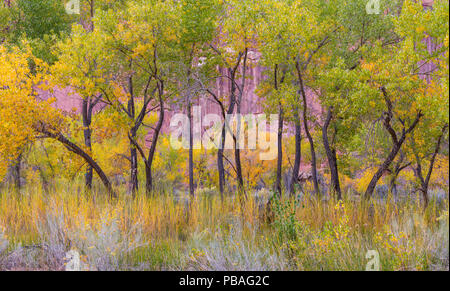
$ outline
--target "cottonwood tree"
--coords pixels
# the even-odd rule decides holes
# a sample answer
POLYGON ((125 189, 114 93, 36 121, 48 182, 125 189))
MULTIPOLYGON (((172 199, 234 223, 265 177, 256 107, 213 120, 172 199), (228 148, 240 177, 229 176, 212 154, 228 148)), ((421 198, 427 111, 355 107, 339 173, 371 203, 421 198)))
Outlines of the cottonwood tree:
POLYGON ((378 113, 379 117, 391 140, 391 149, 372 178, 365 192, 365 197, 369 198, 372 194, 378 181, 385 171, 389 168, 401 149, 406 139, 411 136, 420 122, 427 118, 425 108, 421 106, 422 100, 430 98, 426 93, 429 85, 424 79, 419 77, 422 64, 430 57, 428 51, 423 49, 427 45, 421 43, 427 30, 431 32, 435 26, 439 25, 439 32, 443 28, 441 24, 437 24, 438 18, 433 18, 441 14, 440 10, 446 9, 438 6, 435 12, 424 11, 421 4, 410 1, 405 1, 399 16, 394 19, 396 33, 402 38, 400 42, 390 47, 383 46, 381 42, 378 42, 378 48, 375 53, 365 59, 362 65, 362 71, 367 77, 362 79, 364 83, 368 83, 376 91, 369 99, 376 97, 370 102, 373 111, 378 113), (430 21, 420 22, 414 21, 419 16, 430 21))
MULTIPOLYGON (((333 9, 328 10, 328 17, 332 17, 336 22, 337 29, 330 37, 329 43, 322 50, 323 54, 312 64, 313 68, 312 73, 314 82, 310 85, 319 98, 324 109, 323 124, 321 130, 322 139, 331 176, 331 191, 335 193, 338 199, 342 199, 339 177, 337 152, 346 152, 353 136, 359 134, 359 127, 364 126, 366 113, 358 99, 363 98, 363 88, 355 95, 352 87, 359 74, 355 69, 359 68, 360 62, 364 55, 370 52, 374 44, 380 40, 385 47, 399 40, 393 30, 392 15, 386 13, 368 15, 365 10, 366 1, 358 0, 337 3, 333 9)), ((394 3, 388 7, 385 3, 384 8, 391 8, 396 7, 394 3)))
POLYGON ((320 194, 317 172, 317 161, 315 145, 311 130, 311 114, 309 111, 310 101, 307 95, 308 85, 312 80, 311 70, 310 64, 321 56, 324 47, 329 44, 333 35, 338 28, 338 24, 327 12, 334 7, 337 3, 328 3, 313 0, 298 2, 294 1, 290 2, 290 24, 289 28, 290 32, 290 42, 294 53, 289 56, 293 61, 292 72, 297 78, 297 84, 302 103, 302 111, 303 127, 310 146, 311 156, 311 164, 312 180, 314 187, 314 191, 316 195, 320 194))
POLYGON ((277 149, 276 179, 274 187, 280 197, 282 193, 282 173, 283 153, 282 149, 283 133, 283 126, 285 121, 293 121, 295 126, 295 157, 289 190, 292 194, 294 190, 294 186, 297 182, 301 159, 301 131, 299 111, 300 105, 299 95, 296 93, 296 89, 295 79, 291 73, 293 63, 290 56, 294 54, 291 45, 291 39, 289 27, 291 19, 289 17, 291 7, 289 1, 281 1, 277 2, 265 1, 260 4, 259 12, 260 16, 257 35, 261 53, 261 65, 266 68, 265 73, 266 79, 260 84, 259 93, 261 97, 265 98, 264 103, 266 110, 271 113, 277 113, 279 121, 277 135, 277 149))
POLYGON ((422 194, 425 208, 428 204, 428 190, 434 166, 442 145, 448 137, 449 83, 449 69, 448 65, 449 49, 449 23, 442 24, 442 19, 449 19, 449 1, 436 1, 431 10, 425 10, 417 3, 406 1, 402 13, 396 21, 396 27, 399 35, 411 44, 407 47, 415 60, 419 60, 411 70, 412 79, 420 84, 418 97, 411 105, 420 109, 424 115, 421 122, 407 140, 405 151, 413 165, 413 169, 418 181, 420 194, 422 194))
MULTIPOLYGON (((85 30, 79 25, 73 26, 73 31, 70 38, 58 44, 57 48, 59 60, 51 67, 51 74, 52 80, 49 82, 56 86, 69 87, 81 97, 81 115, 83 127, 84 143, 87 151, 92 154, 92 122, 94 109, 100 105, 103 97, 100 86, 103 83, 107 73, 100 67, 102 63, 111 61, 108 55, 95 49, 101 45, 97 34, 85 30)), ((92 167, 88 166, 85 175, 85 185, 89 190, 92 186, 93 172, 92 167)))
POLYGON ((58 0, 18 0, 5 2, 0 5, 0 43, 5 42, 15 45, 20 45, 22 40, 27 39, 29 44, 33 50, 33 54, 49 63, 55 62, 57 58, 50 48, 58 41, 65 38, 70 32, 70 25, 76 19, 66 13, 63 2, 58 0))
POLYGON ((165 1, 132 1, 128 5, 126 10, 113 11, 111 10, 98 12, 94 20, 94 31, 98 30, 99 37, 104 40, 104 46, 96 48, 99 53, 109 54, 111 61, 107 63, 102 63, 100 67, 108 71, 108 75, 101 90, 106 102, 112 108, 125 116, 128 120, 126 127, 130 144, 130 178, 131 192, 135 195, 138 189, 138 153, 144 161, 146 176, 146 192, 150 193, 153 187, 152 166, 158 140, 164 119, 164 101, 170 93, 167 93, 167 65, 173 52, 173 46, 176 41, 177 25, 178 21, 176 15, 177 7, 172 3, 165 1), (145 127, 151 128, 153 132, 150 145, 146 154, 146 145, 139 140, 139 130, 145 135, 143 131, 145 127), (158 114, 156 125, 149 125, 147 121, 151 112, 158 114))
POLYGON ((188 128, 189 156, 188 160, 189 192, 192 197, 195 191, 194 178, 194 140, 192 106, 197 98, 206 90, 212 70, 215 64, 213 56, 211 54, 212 50, 211 45, 217 31, 217 17, 221 8, 218 1, 204 0, 199 1, 189 0, 184 0, 179 2, 179 16, 180 14, 179 29, 180 33, 177 36, 177 40, 173 57, 173 63, 174 73, 171 77, 173 82, 178 88, 178 93, 181 98, 180 102, 185 107, 189 123, 188 128))
POLYGON ((229 91, 226 97, 215 94, 212 90, 207 90, 213 99, 220 107, 224 121, 220 135, 220 142, 218 146, 217 161, 219 176, 219 189, 223 196, 225 184, 225 169, 224 160, 229 161, 225 157, 224 153, 227 135, 230 135, 233 140, 235 165, 231 167, 235 170, 237 184, 239 191, 245 195, 244 183, 243 179, 240 147, 238 144, 242 125, 240 118, 237 118, 235 132, 224 116, 235 113, 240 116, 245 89, 248 69, 250 65, 249 53, 256 48, 255 37, 256 39, 257 13, 257 4, 251 1, 225 1, 222 11, 225 11, 220 20, 220 33, 214 44, 211 46, 215 53, 219 63, 219 70, 217 78, 226 80, 229 84, 229 91), (220 67, 225 70, 225 74, 221 73, 220 67), (226 104, 228 100, 228 107, 226 104))
POLYGON ((1 45, 0 50, 1 75, 0 82, 0 119, 3 123, 0 127, 0 155, 3 160, 10 161, 20 154, 20 149, 25 145, 32 142, 38 137, 51 138, 61 143, 70 151, 78 155, 90 165, 99 176, 108 192, 110 197, 117 197, 109 180, 100 166, 87 152, 62 133, 67 129, 64 115, 58 110, 51 106, 54 100, 40 101, 36 98, 36 87, 41 86, 46 87, 48 68, 46 64, 32 55, 31 49, 28 45, 22 50, 14 48, 10 51, 1 45), (34 64, 31 71, 30 60, 34 64))

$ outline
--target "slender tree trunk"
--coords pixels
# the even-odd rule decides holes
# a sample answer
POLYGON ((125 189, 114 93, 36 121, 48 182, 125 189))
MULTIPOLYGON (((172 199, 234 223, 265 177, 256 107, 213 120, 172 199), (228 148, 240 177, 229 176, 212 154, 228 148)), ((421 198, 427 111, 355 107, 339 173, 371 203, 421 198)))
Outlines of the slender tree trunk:
POLYGON ((230 84, 231 88, 230 101, 229 106, 226 112, 226 116, 224 116, 224 122, 222 128, 220 144, 218 151, 217 158, 218 163, 219 181, 219 187, 221 195, 223 201, 223 196, 225 185, 225 179, 224 156, 224 151, 226 140, 226 134, 227 130, 230 130, 229 126, 227 123, 227 116, 233 113, 236 101, 234 90, 235 86, 234 81, 234 77, 238 66, 232 69, 230 67, 228 70, 230 77, 230 84))
MULTIPOLYGON (((130 183, 131 193, 135 196, 138 189, 138 167, 137 152, 136 147, 132 144, 130 144, 130 161, 131 165, 130 174, 130 183)), ((136 134, 135 130, 131 130, 131 137, 136 140, 136 134)))
POLYGON ((400 157, 397 163, 395 164, 393 173, 392 174, 389 185, 389 192, 393 194, 393 195, 397 195, 397 187, 396 182, 400 172, 412 164, 410 162, 403 165, 402 164, 405 158, 405 154, 401 151, 400 152, 400 157))
POLYGON ((217 162, 219 178, 219 188, 221 196, 222 201, 223 200, 223 196, 225 183, 225 178, 224 159, 223 154, 224 156, 225 135, 226 137, 225 124, 222 129, 221 136, 220 144, 217 155, 217 162))
MULTIPOLYGON (((241 162, 240 155, 240 151, 239 147, 238 142, 240 131, 240 110, 238 110, 237 114, 238 118, 237 123, 237 134, 235 139, 234 140, 234 147, 235 147, 234 151, 236 168, 236 172, 239 190, 242 191, 244 190, 243 178, 241 162)), ((238 107, 239 109, 239 104, 238 107)))
POLYGON ((424 179, 422 172, 422 168, 420 158, 416 151, 415 152, 416 163, 416 167, 414 171, 419 180, 421 184, 420 191, 422 194, 424 201, 424 207, 427 207, 429 202, 428 193, 429 184, 434 166, 435 161, 440 149, 441 145, 442 139, 448 127, 447 124, 443 126, 441 134, 438 139, 433 153, 431 157, 426 177, 424 179))
POLYGON ((334 191, 336 195, 338 200, 341 200, 342 198, 337 167, 336 149, 330 147, 328 136, 328 128, 330 124, 332 117, 332 112, 333 108, 329 107, 327 115, 322 131, 323 142, 326 153, 329 166, 331 175, 331 184, 334 191))
POLYGON ((336 173, 335 177, 335 181, 334 185, 336 185, 337 189, 338 190, 336 190, 338 194, 337 196, 338 200, 341 200, 342 198, 342 194, 340 186, 339 177, 339 173, 337 163, 337 158, 336 149, 334 148, 332 148, 332 160, 334 161, 333 163, 335 168, 334 172, 336 173))
POLYGON ((240 150, 235 141, 235 148, 234 152, 235 158, 236 168, 236 172, 238 184, 238 187, 240 191, 243 191, 244 189, 243 179, 241 162, 240 155, 240 150))
POLYGON ((236 146, 235 148, 235 156, 236 170, 238 185, 240 191, 244 191, 243 177, 242 173, 242 169, 240 157, 240 151, 236 146))
POLYGON ((160 96, 160 110, 158 122, 155 128, 155 130, 152 138, 152 142, 149 151, 146 166, 146 190, 147 194, 149 194, 153 188, 152 173, 152 164, 154 157, 155 152, 158 139, 164 120, 165 115, 164 108, 164 104, 161 95, 160 96))
POLYGON ((375 189, 377 183, 383 174, 389 167, 394 160, 401 147, 405 140, 408 134, 412 132, 420 120, 422 116, 423 116, 421 112, 418 112, 414 121, 411 126, 407 129, 403 128, 400 138, 398 138, 397 134, 392 127, 390 123, 393 117, 392 109, 393 107, 385 88, 383 86, 381 89, 383 93, 387 107, 388 111, 384 113, 384 117, 383 124, 386 129, 391 137, 393 145, 391 150, 389 154, 384 161, 372 178, 366 190, 364 195, 366 199, 369 199, 372 195, 375 189))
POLYGON ((92 158, 92 157, 78 146, 67 139, 66 137, 59 133, 54 133, 46 129, 43 124, 36 125, 36 131, 41 133, 50 138, 57 140, 63 144, 68 150, 78 155, 84 159, 94 170, 97 173, 108 192, 110 198, 117 198, 117 195, 113 189, 111 184, 109 180, 104 172, 101 168, 92 158))
POLYGON ((95 9, 95 5, 94 0, 91 0, 90 3, 90 22, 89 27, 90 25, 89 30, 92 32, 94 29, 94 23, 93 21, 95 9))
POLYGON ((294 194, 295 190, 295 186, 298 182, 298 178, 299 174, 301 159, 301 142, 302 138, 301 133, 301 128, 300 119, 297 105, 294 111, 295 134, 295 158, 293 166, 293 170, 291 178, 290 186, 290 190, 289 190, 291 195, 294 194))
MULTIPOLYGON (((221 136, 220 145, 217 156, 218 160, 219 184, 219 188, 223 200, 223 196, 225 185, 225 177, 224 156, 224 152, 226 140, 226 136, 227 130, 230 130, 229 126, 227 123, 226 117, 225 116, 224 121, 222 128, 221 136)), ((231 98, 229 106, 227 111, 227 115, 229 115, 233 113, 235 104, 235 99, 232 95, 231 98)))
POLYGON ((309 130, 307 119, 307 101, 306 94, 301 71, 299 63, 297 61, 296 66, 297 72, 300 85, 300 91, 302 96, 303 102, 303 123, 306 135, 308 139, 310 147, 311 155, 311 165, 312 177, 315 193, 316 195, 320 195, 320 191, 318 183, 317 172, 317 168, 316 155, 314 146, 314 142, 311 134, 309 130))
MULTIPOLYGON (((237 129, 236 138, 234 139, 235 153, 236 172, 237 176, 238 184, 240 191, 244 191, 244 186, 242 170, 240 155, 240 151, 238 143, 239 143, 241 127, 241 121, 240 117, 241 111, 241 104, 244 90, 245 86, 247 58, 248 53, 248 49, 245 49, 243 62, 242 77, 242 82, 240 88, 239 93, 236 104, 237 122, 237 129)), ((236 85, 234 81, 234 76, 233 79, 232 90, 234 95, 236 90, 236 85)))
MULTIPOLYGON (((135 145, 130 141, 130 190, 134 198, 138 190, 138 167, 137 150, 135 145)), ((130 97, 129 97, 127 109, 129 113, 131 119, 134 120, 135 118, 135 109, 134 96, 133 83, 132 72, 130 72, 131 75, 128 79, 129 85, 128 83, 130 97)), ((137 129, 134 125, 130 131, 130 135, 133 140, 136 140, 137 134, 137 129)), ((130 61, 130 71, 132 68, 132 61, 130 61)))
MULTIPOLYGON (((84 130, 83 129, 84 137, 84 143, 90 154, 91 152, 92 154, 92 147, 91 136, 92 134, 90 126, 91 126, 91 110, 89 110, 89 106, 90 101, 87 99, 83 99, 82 104, 82 118, 84 130)), ((85 174, 85 185, 88 190, 91 190, 92 186, 93 176, 93 171, 92 167, 88 165, 85 174)))
MULTIPOLYGON (((83 129, 84 137, 84 143, 90 154, 92 153, 92 143, 91 138, 92 134, 91 127, 92 113, 91 102, 90 98, 83 98, 82 105, 82 118, 84 130, 83 129)), ((92 167, 88 165, 86 169, 85 176, 85 186, 87 190, 92 190, 93 175, 93 171, 92 167)), ((90 13, 89 18, 89 22, 88 26, 86 30, 89 32, 93 32, 94 26, 93 22, 94 12, 94 0, 91 0, 89 4, 90 5, 89 9, 90 13)))
POLYGON ((15 189, 18 191, 21 189, 21 167, 22 157, 22 153, 20 153, 16 159, 14 164, 13 167, 13 176, 15 189))
POLYGON ((145 164, 146 182, 146 194, 149 195, 153 189, 152 171, 151 165, 149 163, 151 162, 149 162, 145 164))
POLYGON ((280 198, 282 195, 282 161, 283 157, 282 150, 282 141, 283 131, 284 113, 280 103, 279 114, 279 120, 277 136, 277 148, 278 152, 277 163, 277 168, 276 179, 275 188, 280 198))
MULTIPOLYGON (((277 191, 278 196, 281 197, 282 195, 282 162, 283 158, 282 149, 283 125, 284 121, 284 113, 283 108, 281 102, 279 102, 279 120, 277 136, 277 167, 275 187, 275 191, 277 191)), ((278 65, 275 65, 274 74, 274 87, 277 92, 278 90, 278 65)), ((284 82, 284 73, 280 80, 280 84, 284 82)))
MULTIPOLYGON (((230 130, 228 123, 227 125, 226 115, 224 118, 224 122, 222 128, 220 146, 218 150, 218 156, 217 154, 218 160, 219 182, 220 191, 223 199, 223 195, 225 184, 225 178, 224 157, 224 151, 226 140, 226 136, 227 130, 230 130)), ((232 95, 230 98, 230 103, 227 111, 227 115, 229 115, 233 113, 235 104, 235 97, 232 95)))
POLYGON ((395 158, 399 150, 400 150, 401 144, 394 144, 388 156, 383 163, 378 169, 377 171, 372 178, 367 188, 365 193, 365 197, 367 198, 371 197, 378 181, 382 176, 385 171, 387 171, 390 165, 395 158))
POLYGON ((193 167, 193 137, 192 110, 190 101, 189 100, 187 111, 188 109, 189 127, 189 163, 188 168, 189 166, 189 192, 191 196, 194 196, 194 185, 193 174, 194 176, 193 167))

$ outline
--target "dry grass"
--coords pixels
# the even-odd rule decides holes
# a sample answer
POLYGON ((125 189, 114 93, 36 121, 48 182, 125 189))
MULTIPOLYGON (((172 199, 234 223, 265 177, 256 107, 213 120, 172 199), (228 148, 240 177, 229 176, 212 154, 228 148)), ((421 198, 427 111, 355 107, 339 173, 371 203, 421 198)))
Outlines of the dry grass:
POLYGON ((69 187, 62 187, 47 195, 34 188, 25 189, 19 194, 13 191, 4 190, 0 196, 0 269, 64 269, 64 254, 71 249, 78 250, 87 269, 96 270, 142 269, 151 270, 266 270, 364 270, 367 262, 365 255, 368 250, 374 249, 380 253, 381 269, 386 270, 423 270, 448 269, 448 199, 443 205, 433 204, 424 212, 419 200, 404 201, 395 203, 391 200, 365 203, 349 199, 339 203, 332 199, 327 201, 308 196, 299 201, 291 199, 273 202, 273 222, 269 223, 264 219, 262 200, 250 195, 246 201, 233 196, 227 196, 224 201, 210 191, 199 191, 195 199, 181 198, 176 199, 169 195, 155 194, 150 197, 142 195, 134 200, 123 192, 118 200, 111 202, 105 199, 103 193, 84 195, 69 187))

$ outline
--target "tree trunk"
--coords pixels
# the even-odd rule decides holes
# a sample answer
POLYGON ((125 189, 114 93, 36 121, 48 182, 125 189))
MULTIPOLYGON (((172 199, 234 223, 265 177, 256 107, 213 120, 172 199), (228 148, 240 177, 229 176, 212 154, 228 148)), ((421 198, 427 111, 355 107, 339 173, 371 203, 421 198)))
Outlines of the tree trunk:
MULTIPOLYGON (((283 125, 284 121, 284 113, 283 108, 281 102, 279 102, 279 120, 277 136, 277 167, 275 187, 275 191, 277 191, 278 196, 281 197, 282 195, 282 161, 283 157, 282 150, 283 125)), ((279 90, 278 85, 278 65, 275 65, 274 76, 274 87, 277 92, 279 90)), ((285 73, 280 80, 280 84, 284 82, 285 73)))
POLYGON ((296 66, 297 72, 300 85, 300 91, 302 96, 303 102, 303 123, 306 135, 308 139, 310 147, 311 155, 311 165, 312 177, 315 193, 316 195, 320 195, 320 191, 318 183, 317 174, 317 168, 316 155, 314 146, 314 142, 311 134, 309 130, 307 119, 307 101, 305 89, 301 72, 299 63, 297 61, 296 66))
POLYGON ((447 123, 446 125, 443 126, 441 134, 438 139, 433 153, 430 162, 427 173, 427 175, 424 179, 422 172, 422 168, 420 159, 416 151, 415 152, 416 163, 416 167, 414 171, 417 177, 418 177, 421 184, 420 191, 422 194, 424 201, 424 207, 426 208, 427 207, 429 202, 428 195, 429 181, 430 183, 431 176, 434 166, 435 161, 440 149, 441 145, 442 139, 448 127, 447 123))
MULTIPOLYGON (((138 191, 138 166, 137 155, 137 151, 134 145, 130 144, 131 149, 130 150, 130 161, 131 165, 130 174, 130 185, 131 193, 133 194, 133 198, 135 196, 137 191, 138 191)), ((131 132, 131 136, 134 140, 136 137, 136 133, 137 132, 133 131, 131 132)))
MULTIPOLYGON (((84 131, 83 129, 84 135, 84 142, 86 147, 89 151, 90 154, 92 154, 92 143, 91 139, 92 133, 91 127, 93 105, 90 98, 83 98, 82 107, 82 115, 83 123, 84 131)), ((88 165, 86 169, 85 176, 85 186, 87 190, 92 190, 93 175, 93 171, 92 167, 88 165)), ((90 10, 89 21, 88 19, 89 25, 86 31, 93 32, 94 28, 93 20, 94 16, 94 0, 91 0, 89 4, 90 5, 89 12, 90 10)))
POLYGON ((221 196, 222 201, 223 200, 223 196, 225 183, 225 176, 224 161, 223 163, 224 158, 223 155, 224 155, 225 135, 226 134, 225 129, 225 124, 222 129, 220 145, 217 155, 217 162, 219 178, 219 188, 221 196))
POLYGON ((401 144, 394 144, 392 148, 390 153, 381 166, 379 167, 377 171, 372 178, 366 190, 365 195, 366 198, 370 198, 372 195, 378 181, 389 167, 392 162, 395 158, 402 145, 403 140, 401 144))
POLYGON ((20 153, 16 159, 14 164, 13 167, 13 176, 15 189, 18 191, 21 189, 21 169, 22 153, 20 153))
POLYGON ((84 159, 94 170, 97 173, 108 192, 110 198, 117 198, 117 194, 115 193, 109 180, 106 175, 101 168, 92 158, 92 157, 75 144, 69 141, 66 137, 59 133, 53 133, 47 130, 44 125, 41 124, 36 127, 37 131, 41 133, 50 138, 57 140, 63 144, 70 151, 78 155, 84 159))
MULTIPOLYGON (((146 190, 147 194, 149 194, 153 188, 152 173, 152 164, 154 157, 155 152, 158 139, 164 120, 165 115, 164 110, 164 104, 161 95, 160 96, 160 110, 158 122, 155 128, 155 130, 152 138, 152 142, 150 147, 148 156, 146 164, 146 190)), ((163 90, 162 88, 161 91, 163 90)))
POLYGON ((397 195, 397 187, 396 182, 400 172, 412 164, 410 162, 403 165, 402 164, 405 158, 405 154, 401 151, 400 152, 400 157, 397 163, 395 164, 391 179, 389 185, 389 192, 393 194, 393 195, 397 195))
POLYGON ((193 174, 194 176, 193 167, 193 131, 192 116, 192 112, 191 108, 192 104, 188 101, 188 106, 187 111, 188 109, 189 127, 189 166, 188 164, 189 170, 188 168, 189 174, 189 192, 191 196, 194 196, 194 185, 193 174))
POLYGON ((242 173, 242 169, 240 157, 240 149, 235 146, 235 152, 234 150, 235 157, 236 169, 236 173, 237 177, 238 185, 240 191, 244 191, 243 177, 242 173))
MULTIPOLYGON (((135 145, 130 141, 130 190, 134 198, 138 190, 138 169, 137 150, 135 145)), ((132 75, 128 79, 129 85, 128 83, 130 97, 129 97, 127 109, 129 113, 131 119, 134 120, 135 118, 135 108, 134 99, 133 82, 132 75)), ((136 140, 137 133, 137 129, 134 125, 130 131, 130 135, 133 140, 136 140)), ((130 71, 132 67, 132 61, 130 61, 130 71)))
MULTIPOLYGON (((218 150, 218 160, 219 182, 220 190, 222 197, 223 195, 225 184, 225 178, 224 157, 224 151, 226 139, 226 133, 229 128, 227 123, 226 116, 225 115, 221 135, 221 142, 220 146, 218 150)), ((232 94, 230 101, 230 103, 227 111, 227 115, 229 115, 233 113, 235 104, 235 99, 233 95, 232 94)))
POLYGON ((280 105, 279 120, 277 138, 278 143, 277 146, 278 153, 277 162, 277 168, 276 179, 275 188, 280 198, 282 195, 282 158, 283 160, 282 151, 282 139, 283 131, 284 113, 282 108, 281 107, 281 103, 280 105))
MULTIPOLYGON (((83 99, 82 104, 82 118, 84 130, 83 129, 84 137, 84 143, 89 152, 92 153, 92 147, 91 136, 92 134, 90 126, 91 126, 91 118, 92 112, 89 108, 89 100, 85 99, 83 99)), ((86 170, 85 177, 85 185, 88 190, 91 190, 92 186, 93 176, 93 171, 92 167, 88 165, 86 170)))
POLYGON ((152 171, 151 167, 148 161, 148 163, 145 164, 146 184, 146 194, 149 195, 153 189, 152 171))
POLYGON ((326 119, 322 129, 323 142, 330 170, 331 176, 331 182, 332 188, 336 195, 338 200, 342 200, 342 196, 339 181, 337 166, 336 150, 330 147, 328 136, 328 128, 330 124, 332 117, 332 112, 333 108, 329 106, 326 119))
MULTIPOLYGON (((224 122, 222 128, 220 145, 218 151, 218 160, 219 182, 219 186, 222 200, 223 200, 223 196, 225 184, 225 179, 224 156, 224 151, 226 140, 226 134, 227 130, 230 130, 229 126, 227 122, 226 116, 224 116, 224 122)), ((236 97, 234 91, 235 86, 234 81, 234 77, 237 69, 237 65, 234 69, 228 69, 230 77, 231 94, 230 95, 230 103, 226 113, 227 115, 231 115, 233 113, 236 101, 236 97)))
POLYGON ((403 127, 401 135, 399 140, 397 134, 392 127, 390 123, 393 116, 392 110, 393 106, 390 100, 385 88, 383 86, 381 89, 383 93, 387 107, 388 111, 384 113, 384 117, 383 124, 386 129, 391 137, 393 145, 391 150, 389 154, 383 163, 378 169, 372 178, 366 190, 364 195, 366 199, 370 199, 375 189, 377 183, 383 174, 389 167, 395 158, 405 140, 407 135, 412 132, 423 115, 419 110, 414 121, 410 127, 406 131, 403 127))
POLYGON ((295 134, 295 158, 293 166, 293 170, 290 185, 290 190, 289 190, 291 195, 295 193, 295 186, 298 182, 298 178, 299 174, 301 159, 301 142, 302 138, 301 133, 301 128, 300 119, 298 111, 298 107, 296 107, 294 112, 295 134))
MULTIPOLYGON (((235 155, 236 171, 239 190, 245 194, 241 162, 240 155, 240 151, 238 143, 239 142, 241 127, 241 121, 240 117, 241 111, 241 104, 244 90, 245 86, 246 72, 247 57, 248 53, 248 49, 245 49, 243 62, 242 77, 242 81, 237 100, 236 104, 237 122, 237 127, 236 138, 234 139, 235 155)), ((235 84, 235 74, 233 74, 232 94, 235 94, 237 84, 235 84)))

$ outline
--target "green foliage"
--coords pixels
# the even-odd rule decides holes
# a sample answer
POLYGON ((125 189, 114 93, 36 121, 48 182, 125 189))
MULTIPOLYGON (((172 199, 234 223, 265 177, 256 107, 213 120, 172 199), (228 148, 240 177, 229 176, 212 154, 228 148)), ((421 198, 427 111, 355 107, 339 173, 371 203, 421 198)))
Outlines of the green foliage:
POLYGON ((17 22, 17 27, 15 27, 15 33, 18 37, 21 34, 25 34, 27 38, 36 39, 42 39, 45 35, 54 34, 67 33, 69 30, 69 17, 65 11, 63 1, 53 0, 17 0, 17 15, 15 12, 12 21, 17 22))
POLYGON ((274 213, 274 220, 273 224, 278 233, 278 237, 280 241, 288 240, 292 240, 296 238, 297 232, 298 222, 296 218, 296 207, 297 203, 296 200, 290 199, 280 199, 277 193, 272 193, 271 204, 273 208, 272 210, 274 213))
POLYGON ((56 57, 51 48, 53 47, 56 41, 67 36, 70 31, 70 24, 74 19, 66 13, 63 1, 55 0, 19 0, 13 2, 10 7, 0 7, 0 39, 8 43, 18 45, 24 38, 28 39, 35 55, 49 63, 56 62, 56 57))
MULTIPOLYGON (((138 191, 135 201, 125 195, 126 186, 115 185, 123 195, 118 205, 70 200, 70 209, 90 219, 79 223, 72 241, 93 261, 103 261, 101 268, 119 269, 131 255, 132 264, 147 260, 152 268, 169 268, 165 261, 192 269, 238 269, 244 267, 287 269, 363 269, 364 253, 373 247, 382 250, 384 269, 433 269, 433 264, 446 265, 428 246, 448 255, 448 250, 435 242, 441 238, 448 243, 448 209, 446 230, 436 231, 434 207, 422 212, 414 203, 412 214, 400 204, 380 204, 371 219, 353 203, 346 201, 337 205, 316 199, 310 201, 273 197, 270 203, 275 219, 268 226, 252 211, 266 207, 259 201, 237 203, 232 189, 222 202, 217 200, 217 150, 194 150, 194 179, 198 188, 194 197, 184 197, 188 176, 188 151, 172 148, 165 131, 157 141, 150 140, 162 110, 185 111, 187 107, 212 97, 226 109, 235 96, 235 110, 253 90, 251 71, 255 65, 262 69, 262 80, 257 86, 258 103, 265 113, 283 114, 285 123, 283 145, 282 178, 289 181, 295 147, 291 126, 309 105, 303 126, 308 123, 314 141, 319 174, 329 175, 322 132, 328 110, 332 113, 327 134, 336 156, 342 186, 350 193, 363 191, 395 144, 395 135, 402 135, 420 115, 420 121, 401 146, 407 166, 422 163, 423 171, 427 171, 438 140, 448 146, 449 100, 449 4, 447 0, 434 1, 432 9, 424 10, 421 1, 380 1, 382 14, 367 14, 367 0, 227 0, 121 0, 82 1, 81 16, 69 16, 64 12, 63 0, 17 0, 10 6, 0 6, 0 178, 5 177, 18 157, 22 156, 22 176, 37 194, 24 194, 24 204, 9 192, 0 196, 0 223, 8 222, 9 232, 36 236, 32 229, 37 224, 29 214, 46 214, 47 200, 41 200, 55 189, 68 189, 67 196, 80 198, 82 175, 87 166, 85 160, 54 140, 47 140, 43 128, 76 144, 103 169, 105 175, 123 185, 130 175, 130 149, 139 149, 138 169, 141 185, 149 163, 155 183, 152 191, 167 200, 152 200, 138 191), (53 98, 43 101, 37 98, 41 89, 51 92, 56 88, 68 88, 81 102, 97 102, 88 126, 77 113, 58 110, 53 98), (127 250, 126 230, 132 219, 144 221, 143 230, 156 244, 137 250, 127 250), (111 221, 97 213, 97 230, 87 229, 97 207, 124 207, 123 218, 111 221), (174 202, 172 193, 176 193, 193 208, 186 209, 174 202), (216 90, 216 84, 235 82, 232 90, 216 90), (92 145, 83 146, 87 129, 92 133, 92 145), (125 256, 115 256, 116 251, 107 250, 109 243, 125 256), (424 220, 411 222, 406 217, 411 214, 424 220), (301 88, 306 90, 305 103, 301 97, 301 88), (157 147, 150 163, 151 146, 157 147), (157 241, 167 235, 172 241, 157 241), (429 228, 421 230, 416 223, 429 228)), ((240 150, 244 183, 248 193, 257 188, 266 193, 275 179, 276 161, 260 161, 257 150, 240 150)), ((438 151, 431 186, 448 193, 448 148, 438 151)), ((238 171, 233 164, 233 151, 225 151, 226 185, 233 189, 238 171)), ((46 230, 60 232, 75 216, 63 221, 47 216, 46 230)), ((301 140, 301 172, 312 159, 309 140, 301 140)), ((404 190, 417 186, 411 170, 406 169, 408 177, 404 190)), ((49 254, 57 256, 67 247, 55 243, 57 249, 49 254)), ((5 231, 0 230, 0 250, 5 244, 5 231)), ((95 180, 92 197, 98 200, 95 180)), ((41 236, 42 242, 54 240, 41 236)))

